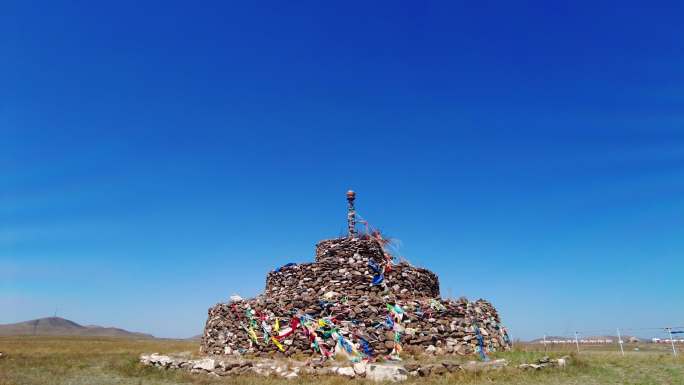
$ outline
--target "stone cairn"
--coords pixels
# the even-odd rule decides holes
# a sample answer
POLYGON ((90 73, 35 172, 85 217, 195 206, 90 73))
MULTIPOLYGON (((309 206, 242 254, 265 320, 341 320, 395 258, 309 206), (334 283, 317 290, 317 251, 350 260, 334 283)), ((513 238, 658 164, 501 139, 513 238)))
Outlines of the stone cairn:
POLYGON ((234 295, 229 303, 220 303, 209 309, 200 349, 203 353, 213 355, 248 355, 261 356, 313 354, 326 358, 343 356, 353 361, 399 360, 402 352, 444 354, 479 354, 510 349, 510 340, 494 307, 485 300, 469 301, 464 298, 454 300, 440 298, 438 277, 428 270, 412 266, 406 262, 397 263, 388 250, 389 242, 375 230, 363 232, 356 231, 355 194, 351 191, 346 194, 349 205, 347 237, 321 241, 316 246, 315 262, 299 264, 290 263, 267 274, 265 293, 251 299, 244 299, 234 295))

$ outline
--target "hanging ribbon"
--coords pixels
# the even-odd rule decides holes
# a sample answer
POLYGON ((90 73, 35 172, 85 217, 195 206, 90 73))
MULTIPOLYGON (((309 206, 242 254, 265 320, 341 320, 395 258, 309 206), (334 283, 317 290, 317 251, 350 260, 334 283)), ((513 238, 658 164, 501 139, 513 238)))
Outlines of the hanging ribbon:
POLYGON ((357 337, 359 340, 359 344, 361 349, 365 355, 369 357, 373 357, 374 353, 368 341, 365 339, 361 337, 357 337))
POLYGON ((335 333, 337 334, 337 339, 338 343, 346 352, 351 354, 354 350, 352 345, 340 334, 335 333))
POLYGON ((281 352, 284 352, 285 350, 283 346, 278 340, 278 339, 273 336, 272 335, 271 340, 281 352))
POLYGON ((395 324, 395 323, 390 314, 389 313, 386 317, 385 322, 386 327, 389 329, 393 329, 395 324))
POLYGON ((369 259, 368 266, 369 267, 377 274, 381 273, 380 272, 380 268, 377 264, 373 259, 369 259))
POLYGON ((298 327, 300 326, 300 322, 299 318, 295 317, 293 317, 290 321, 289 326, 283 329, 282 330, 277 336, 275 336, 278 340, 282 340, 293 334, 298 327))
POLYGON ((382 268, 379 267, 376 262, 371 259, 369 259, 368 265, 371 269, 375 273, 371 283, 372 287, 378 285, 382 283, 384 279, 384 267, 382 268))
POLYGON ((475 325, 476 336, 478 343, 479 350, 480 356, 483 361, 489 361, 489 359, 486 354, 484 346, 484 338, 480 332, 479 326, 475 325))
POLYGON ((264 343, 268 343, 270 336, 270 332, 271 328, 270 325, 267 324, 265 320, 262 320, 261 324, 264 335, 263 337, 264 343))
POLYGON ((240 323, 241 327, 246 331, 252 342, 258 345, 258 338, 256 334, 256 333, 252 327, 252 326, 247 327, 244 323, 240 323))

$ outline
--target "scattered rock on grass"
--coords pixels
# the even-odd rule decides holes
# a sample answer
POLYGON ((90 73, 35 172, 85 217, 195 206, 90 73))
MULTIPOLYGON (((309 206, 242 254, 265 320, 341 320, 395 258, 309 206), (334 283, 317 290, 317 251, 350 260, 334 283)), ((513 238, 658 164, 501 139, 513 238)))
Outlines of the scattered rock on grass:
POLYGON ((384 381, 395 382, 403 381, 408 378, 408 374, 405 368, 400 365, 386 364, 370 364, 366 371, 366 378, 373 381, 380 382, 384 381))
POLYGON ((517 366, 519 368, 525 370, 540 370, 549 367, 553 367, 564 368, 566 367, 570 357, 566 356, 556 359, 550 359, 547 355, 533 363, 525 363, 517 366))

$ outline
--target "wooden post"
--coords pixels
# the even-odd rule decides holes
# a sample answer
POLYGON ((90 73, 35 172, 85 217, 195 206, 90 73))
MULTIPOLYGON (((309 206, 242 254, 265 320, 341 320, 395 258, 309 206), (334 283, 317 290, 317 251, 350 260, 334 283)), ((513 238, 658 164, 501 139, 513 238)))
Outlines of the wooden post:
POLYGON ((618 341, 622 356, 624 356, 625 355, 623 346, 623 342, 619 328, 617 328, 617 333, 618 341))
POLYGON ((355 191, 349 190, 346 194, 347 199, 348 203, 348 218, 347 216, 348 224, 348 238, 356 238, 356 232, 355 225, 356 227, 354 202, 355 198, 355 191))

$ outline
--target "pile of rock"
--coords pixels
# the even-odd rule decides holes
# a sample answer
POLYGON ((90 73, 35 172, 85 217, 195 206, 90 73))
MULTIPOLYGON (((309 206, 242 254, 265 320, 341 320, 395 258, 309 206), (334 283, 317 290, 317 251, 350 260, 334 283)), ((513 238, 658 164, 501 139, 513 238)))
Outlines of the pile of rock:
POLYGON ((394 264, 380 241, 374 237, 356 238, 351 237, 322 241, 316 247, 316 262, 305 264, 289 264, 267 274, 265 294, 245 301, 237 297, 235 301, 214 306, 210 309, 201 343, 201 351, 208 354, 251 354, 262 356, 278 353, 289 356, 299 353, 315 352, 324 356, 342 355, 355 360, 387 355, 395 358, 401 351, 412 350, 416 352, 470 354, 483 350, 489 352, 509 349, 510 341, 494 307, 486 301, 444 300, 439 297, 439 284, 437 276, 428 270, 414 267, 406 263, 394 264))
POLYGON ((411 266, 407 263, 393 264, 386 258, 382 246, 375 239, 342 238, 323 241, 316 245, 316 263, 290 264, 267 274, 265 295, 272 298, 301 296, 320 297, 329 292, 335 292, 351 297, 369 295, 382 296, 388 294, 396 298, 439 297, 439 282, 437 276, 428 270, 411 266), (372 285, 374 277, 381 277, 381 281, 372 285), (374 271, 373 267, 377 268, 378 272, 374 271))

